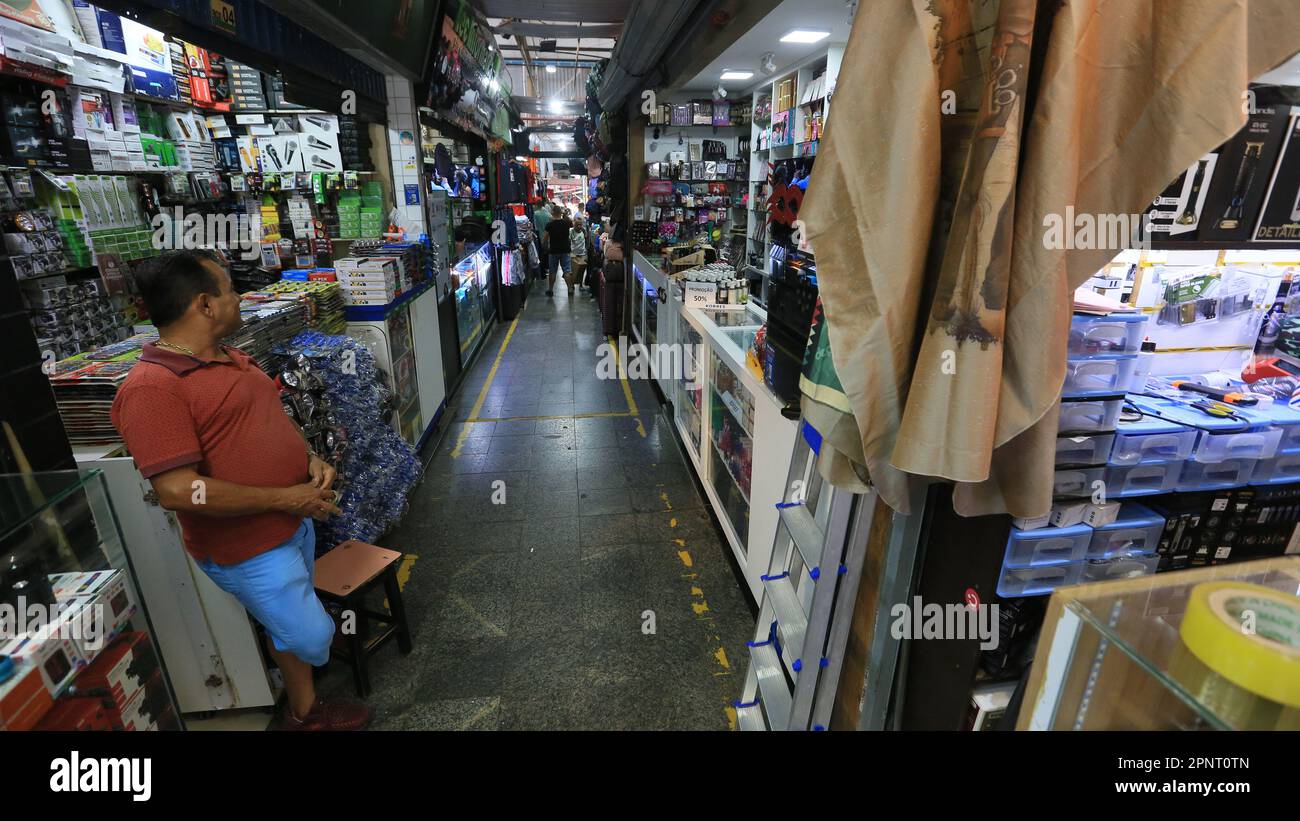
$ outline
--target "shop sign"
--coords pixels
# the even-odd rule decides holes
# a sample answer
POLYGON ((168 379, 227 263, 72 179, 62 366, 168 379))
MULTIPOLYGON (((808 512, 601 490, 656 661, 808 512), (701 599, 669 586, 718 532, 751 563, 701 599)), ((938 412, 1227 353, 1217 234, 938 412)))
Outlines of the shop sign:
POLYGON ((469 3, 461 0, 453 28, 463 44, 468 55, 480 66, 485 66, 489 75, 494 76, 500 73, 500 55, 488 49, 490 41, 481 29, 469 3))
POLYGON ((230 35, 236 35, 236 17, 233 5, 223 0, 210 0, 210 19, 213 27, 230 35))

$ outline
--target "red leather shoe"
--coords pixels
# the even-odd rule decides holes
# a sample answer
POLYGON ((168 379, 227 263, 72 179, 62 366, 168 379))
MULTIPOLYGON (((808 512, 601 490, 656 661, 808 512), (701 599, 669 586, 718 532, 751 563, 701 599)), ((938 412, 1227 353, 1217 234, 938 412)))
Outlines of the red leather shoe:
POLYGON ((318 698, 311 710, 305 718, 299 720, 286 705, 279 728, 283 731, 352 731, 361 730, 368 726, 372 717, 370 709, 361 703, 337 700, 327 700, 318 698))

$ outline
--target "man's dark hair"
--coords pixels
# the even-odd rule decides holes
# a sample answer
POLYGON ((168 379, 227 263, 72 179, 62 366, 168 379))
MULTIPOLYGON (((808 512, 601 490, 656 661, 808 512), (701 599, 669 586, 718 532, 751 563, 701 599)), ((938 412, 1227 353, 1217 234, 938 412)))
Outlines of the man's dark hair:
POLYGON ((135 281, 151 319, 157 327, 166 327, 182 317, 196 296, 204 293, 215 296, 220 294, 220 281, 203 262, 218 262, 211 253, 202 251, 181 250, 165 252, 157 257, 147 259, 134 268, 135 281))

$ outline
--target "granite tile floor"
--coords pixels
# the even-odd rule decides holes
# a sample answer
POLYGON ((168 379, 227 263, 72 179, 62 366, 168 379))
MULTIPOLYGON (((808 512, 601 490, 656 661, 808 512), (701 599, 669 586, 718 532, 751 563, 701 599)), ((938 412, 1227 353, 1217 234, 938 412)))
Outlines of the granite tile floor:
MULTIPOLYGON (((511 324, 499 324, 446 410, 443 433, 402 526, 380 542, 412 556, 403 596, 414 640, 414 652, 402 657, 392 641, 371 660, 375 729, 532 730, 728 730, 734 723, 727 709, 741 692, 755 616, 733 572, 725 546, 674 440, 675 433, 647 383, 601 380, 595 367, 605 341, 596 305, 580 294, 570 299, 560 287, 551 301, 537 283, 497 362, 511 324)), ((342 663, 334 663, 320 684, 323 693, 351 696, 351 676, 342 663)))

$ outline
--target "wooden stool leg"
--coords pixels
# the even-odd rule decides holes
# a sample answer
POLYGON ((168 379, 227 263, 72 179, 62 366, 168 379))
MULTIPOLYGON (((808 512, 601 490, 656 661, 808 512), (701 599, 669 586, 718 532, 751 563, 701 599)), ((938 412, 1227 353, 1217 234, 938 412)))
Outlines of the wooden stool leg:
POLYGON ((366 647, 369 637, 369 618, 363 610, 364 601, 359 601, 357 609, 357 634, 359 638, 357 645, 359 678, 363 684, 363 697, 369 696, 371 689, 368 672, 368 654, 366 647))
POLYGON ((367 628, 366 618, 360 607, 350 600, 344 603, 345 613, 350 610, 355 616, 353 633, 346 636, 349 650, 349 660, 358 697, 365 698, 369 693, 369 682, 365 667, 366 657, 365 649, 367 628))
POLYGON ((404 654, 410 653, 412 649, 412 643, 399 585, 396 574, 396 565, 389 568, 384 577, 384 584, 390 612, 396 624, 396 635, 400 651, 404 654))

